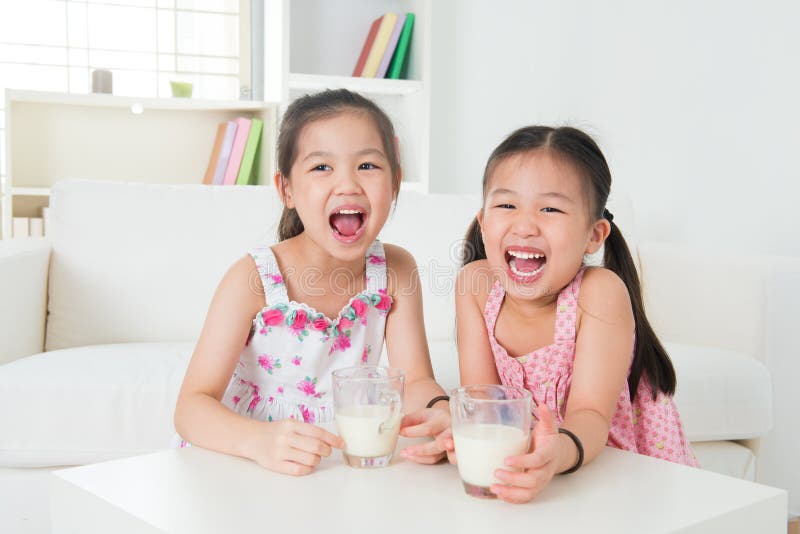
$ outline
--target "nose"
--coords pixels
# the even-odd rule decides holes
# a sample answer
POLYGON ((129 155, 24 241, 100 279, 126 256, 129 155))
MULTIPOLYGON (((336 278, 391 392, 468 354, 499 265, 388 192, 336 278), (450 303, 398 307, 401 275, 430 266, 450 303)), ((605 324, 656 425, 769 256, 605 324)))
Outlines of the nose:
POLYGON ((353 195, 363 193, 363 191, 358 174, 355 170, 343 170, 338 172, 335 180, 334 193, 341 195, 353 195))
POLYGON ((538 223, 536 219, 536 215, 525 210, 517 210, 517 212, 513 223, 512 230, 516 235, 522 238, 539 236, 541 232, 538 223))

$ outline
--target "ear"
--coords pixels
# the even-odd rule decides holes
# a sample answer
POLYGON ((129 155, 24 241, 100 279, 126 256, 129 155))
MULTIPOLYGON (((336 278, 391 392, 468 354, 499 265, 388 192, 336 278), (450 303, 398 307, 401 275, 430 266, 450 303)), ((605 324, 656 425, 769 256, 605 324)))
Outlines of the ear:
POLYGON ((290 181, 278 170, 273 177, 273 182, 280 196, 282 201, 287 208, 294 208, 294 204, 293 202, 290 181))
POLYGON ((483 220, 483 209, 481 208, 476 215, 476 218, 481 229, 482 232, 483 220))
POLYGON ((586 254, 592 254, 598 251, 611 232, 611 226, 608 220, 604 218, 601 218, 594 222, 590 232, 590 238, 587 244, 585 251, 586 254))

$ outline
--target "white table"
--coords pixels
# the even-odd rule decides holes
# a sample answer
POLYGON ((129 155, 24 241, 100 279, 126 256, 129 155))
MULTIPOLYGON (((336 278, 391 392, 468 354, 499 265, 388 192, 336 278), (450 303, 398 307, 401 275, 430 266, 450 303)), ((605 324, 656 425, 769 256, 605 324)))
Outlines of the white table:
POLYGON ((487 534, 491 532, 623 533, 674 532, 786 534, 787 496, 784 491, 609 448, 593 462, 574 474, 557 477, 536 500, 523 506, 473 498, 465 495, 454 465, 421 466, 400 460, 386 469, 358 470, 344 465, 340 452, 325 460, 311 476, 296 478, 272 473, 246 460, 195 448, 165 452, 58 471, 52 474, 51 501, 53 533, 269 533, 295 532, 413 534, 426 532, 487 534))

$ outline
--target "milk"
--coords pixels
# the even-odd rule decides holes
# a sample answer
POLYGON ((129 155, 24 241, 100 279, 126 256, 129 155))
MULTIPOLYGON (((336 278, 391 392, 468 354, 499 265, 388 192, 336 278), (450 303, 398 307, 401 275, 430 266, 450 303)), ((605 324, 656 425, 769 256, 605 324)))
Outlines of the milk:
POLYGON ((400 416, 398 412, 393 418, 391 407, 382 405, 356 405, 338 408, 335 418, 339 433, 345 442, 345 451, 348 455, 365 458, 379 457, 391 455, 395 448, 400 427, 400 416))
POLYGON ((510 456, 514 456, 526 453, 528 448, 528 434, 518 428, 499 424, 465 424, 454 428, 453 434, 460 476, 464 482, 480 487, 488 487, 496 483, 503 483, 495 478, 494 471, 499 468, 514 470, 505 464, 505 459, 510 456))

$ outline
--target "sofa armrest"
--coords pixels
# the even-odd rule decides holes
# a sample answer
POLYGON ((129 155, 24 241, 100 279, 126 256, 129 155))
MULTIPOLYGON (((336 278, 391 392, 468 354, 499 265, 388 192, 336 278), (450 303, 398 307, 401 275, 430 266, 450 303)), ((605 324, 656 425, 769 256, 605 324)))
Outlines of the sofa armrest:
POLYGON ((48 274, 51 247, 48 238, 30 238, 19 240, 5 240, 0 243, 0 364, 43 351, 46 319, 48 274))

